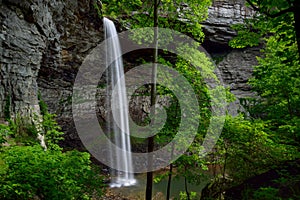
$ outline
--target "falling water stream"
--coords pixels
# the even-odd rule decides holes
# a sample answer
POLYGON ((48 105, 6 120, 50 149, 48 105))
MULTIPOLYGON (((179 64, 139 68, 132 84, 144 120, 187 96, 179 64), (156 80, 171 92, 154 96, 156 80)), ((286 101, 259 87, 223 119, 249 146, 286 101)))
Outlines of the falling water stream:
MULTIPOLYGON (((128 186, 135 185, 136 181, 133 174, 130 137, 129 135, 130 131, 129 128, 128 113, 129 115, 126 93, 125 81, 123 77, 124 75, 123 63, 120 46, 119 40, 115 26, 113 22, 107 18, 103 18, 103 21, 105 33, 105 39, 111 38, 107 41, 106 53, 106 57, 107 65, 109 66, 106 72, 107 90, 107 99, 106 101, 108 113, 107 127, 107 131, 111 138, 113 142, 117 147, 122 149, 122 155, 118 155, 113 160, 113 156, 110 157, 113 161, 113 165, 117 167, 117 169, 125 169, 122 171, 116 171, 112 170, 112 178, 110 186, 115 187, 128 186), (114 89, 118 90, 115 93, 117 97, 113 97, 117 100, 112 103, 112 90, 114 89), (119 121, 118 126, 115 121, 116 117, 119 121), (115 110, 112 111, 112 107, 113 104, 118 104, 113 106, 115 110)), ((116 148, 112 144, 110 148, 116 148)))

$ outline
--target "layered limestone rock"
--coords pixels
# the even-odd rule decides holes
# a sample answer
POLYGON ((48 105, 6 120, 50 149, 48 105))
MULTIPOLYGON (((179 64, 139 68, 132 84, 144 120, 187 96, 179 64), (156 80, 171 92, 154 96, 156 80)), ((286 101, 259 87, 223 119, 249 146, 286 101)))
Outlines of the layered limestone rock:
POLYGON ((230 104, 228 109, 230 114, 237 115, 239 111, 244 111, 244 110, 240 103, 241 99, 255 96, 250 87, 247 83, 252 74, 253 66, 257 65, 256 56, 260 55, 259 48, 233 49, 229 47, 228 43, 237 34, 231 27, 232 25, 242 23, 247 19, 251 18, 255 13, 253 10, 245 5, 245 0, 229 0, 225 1, 221 0, 215 0, 209 10, 209 17, 203 24, 203 30, 205 34, 205 39, 203 46, 216 61, 218 69, 220 73, 219 75, 226 87, 235 95, 236 99, 233 103, 230 104))
POLYGON ((213 0, 213 6, 209 7, 208 14, 208 19, 202 23, 205 35, 206 35, 207 42, 215 43, 221 45, 227 45, 232 37, 236 36, 236 32, 230 28, 233 24, 243 23, 245 19, 250 18, 256 13, 253 10, 245 5, 245 0, 226 0, 228 1, 220 0, 213 0))
POLYGON ((40 69, 37 81, 40 89, 42 98, 47 104, 51 113, 57 114, 58 121, 66 134, 65 137, 65 145, 74 147, 80 145, 80 141, 77 134, 72 117, 72 97, 73 85, 77 72, 83 61, 90 51, 99 44, 103 40, 102 21, 97 14, 93 4, 94 0, 66 0, 68 1, 63 1, 62 12, 57 12, 57 15, 54 19, 58 30, 60 34, 59 45, 60 48, 58 52, 55 52, 50 48, 44 57, 43 62, 44 67, 40 69))
POLYGON ((0 6, 1 30, 1 59, 0 82, 0 117, 4 117, 4 109, 13 115, 19 113, 22 115, 31 115, 34 110, 38 108, 38 103, 37 96, 38 90, 37 79, 43 56, 49 43, 57 41, 59 36, 54 25, 48 5, 39 2, 15 1, 8 1, 10 0, 2 2, 0 6))
POLYGON ((70 0, 68 1, 63 1, 63 8, 61 13, 58 13, 58 17, 54 18, 57 28, 60 32, 59 47, 59 51, 55 52, 53 48, 49 48, 47 53, 45 54, 43 62, 44 65, 39 72, 38 81, 39 86, 41 89, 42 97, 48 105, 50 110, 58 114, 69 116, 70 114, 63 111, 67 110, 71 100, 73 83, 79 68, 84 59, 91 50, 99 43, 103 40, 102 23, 92 5, 92 1, 86 0, 77 0, 79 1, 70 0))
POLYGON ((237 115, 239 111, 243 112, 245 111, 240 101, 243 99, 252 98, 257 95, 252 91, 250 86, 248 83, 249 78, 252 76, 253 68, 257 63, 256 57, 260 54, 259 48, 251 48, 240 50, 233 50, 225 56, 222 61, 218 64, 218 68, 224 84, 235 96, 236 100, 229 105, 228 109, 229 113, 233 115, 237 115))

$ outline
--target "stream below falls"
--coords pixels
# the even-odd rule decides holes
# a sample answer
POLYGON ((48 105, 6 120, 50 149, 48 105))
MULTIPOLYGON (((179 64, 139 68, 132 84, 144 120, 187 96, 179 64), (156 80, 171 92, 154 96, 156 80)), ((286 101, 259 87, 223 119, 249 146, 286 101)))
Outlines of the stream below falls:
MULTIPOLYGON (((113 188, 109 188, 109 192, 117 196, 123 197, 127 199, 134 200, 144 200, 145 198, 146 178, 146 174, 138 174, 134 176, 136 180, 137 181, 135 185, 130 186, 126 187, 113 188)), ((166 198, 166 193, 168 181, 168 177, 164 177, 160 182, 156 183, 153 184, 153 199, 158 200, 165 200, 166 198)), ((171 191, 171 195, 170 195, 172 199, 179 199, 179 197, 180 191, 185 193, 184 182, 184 177, 172 177, 171 191)), ((206 185, 209 181, 211 177, 208 175, 204 175, 201 179, 201 183, 197 185, 195 185, 188 183, 188 191, 191 192, 197 192, 197 196, 199 196, 200 198, 201 191, 206 185)), ((157 174, 154 174, 154 178, 159 175, 159 173, 155 173, 157 174)))

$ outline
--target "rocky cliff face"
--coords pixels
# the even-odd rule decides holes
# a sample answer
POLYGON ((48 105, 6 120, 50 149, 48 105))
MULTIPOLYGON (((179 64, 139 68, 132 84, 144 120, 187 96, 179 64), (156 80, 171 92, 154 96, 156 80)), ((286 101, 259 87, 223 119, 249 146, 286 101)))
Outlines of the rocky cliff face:
POLYGON ((237 115, 239 111, 244 111, 240 104, 239 100, 243 98, 255 96, 247 82, 252 74, 253 68, 257 63, 256 56, 260 55, 259 48, 233 49, 228 46, 228 43, 232 37, 236 36, 236 32, 230 28, 233 24, 243 23, 244 19, 251 18, 255 13, 253 10, 245 6, 245 0, 215 0, 209 10, 209 17, 203 24, 204 30, 206 37, 203 46, 217 62, 217 66, 220 72, 220 76, 222 79, 225 86, 229 88, 231 92, 238 98, 228 107, 230 114, 237 115))
POLYGON ((4 116, 7 111, 12 115, 19 113, 22 115, 31 115, 39 110, 37 95, 40 91, 42 99, 49 105, 50 112, 57 113, 62 125, 64 125, 63 121, 71 122, 70 103, 70 97, 72 93, 72 85, 78 69, 89 50, 96 46, 99 42, 103 40, 103 33, 101 32, 102 22, 98 17, 92 0, 68 0, 64 1, 56 0, 48 0, 44 1, 34 0, 4 0, 0 6, 1 30, 1 60, 0 83, 0 118, 4 116))
POLYGON ((233 115, 236 115, 240 112, 246 112, 240 102, 243 99, 252 98, 257 95, 251 90, 251 88, 247 82, 252 75, 253 70, 253 66, 257 64, 256 56, 260 54, 259 48, 247 48, 249 49, 237 50, 233 50, 226 55, 223 59, 218 65, 218 68, 224 84, 235 96, 236 100, 230 104, 228 108, 228 112, 233 115))
POLYGON ((228 1, 220 0, 215 0, 211 6, 208 11, 209 15, 207 20, 203 23, 204 31, 208 37, 206 42, 209 42, 210 44, 223 45, 227 45, 229 41, 232 37, 236 35, 236 32, 230 28, 233 24, 242 23, 244 19, 250 18, 255 12, 250 8, 245 6, 245 0, 226 0, 228 1))
POLYGON ((9 109, 11 113, 20 113, 26 115, 31 115, 34 110, 38 109, 37 92, 38 92, 37 77, 42 64, 43 57, 47 51, 47 47, 52 43, 58 42, 59 37, 48 6, 37 2, 31 4, 31 3, 24 1, 4 1, 1 5, 1 50, 0 97, 0 114, 3 118, 4 109, 9 109))
MULTIPOLYGON (((94 0, 46 0, 42 1, 36 0, 3 0, 0 6, 1 31, 0 36, 1 40, 0 91, 0 118, 6 117, 4 113, 29 115, 39 111, 38 100, 37 98, 39 91, 43 100, 48 104, 50 112, 58 114, 59 122, 67 133, 66 138, 69 146, 76 146, 79 141, 75 130, 71 129, 73 123, 71 109, 72 86, 78 69, 86 56, 95 46, 103 40, 102 24, 93 5, 94 0)), ((251 16, 253 12, 246 8, 242 0, 226 1, 217 0, 209 10, 209 19, 203 23, 207 38, 203 46, 213 55, 221 55, 225 58, 218 64, 225 83, 238 95, 243 96, 251 89, 246 85, 246 81, 251 74, 251 66, 255 64, 256 49, 242 50, 231 50, 227 44, 230 38, 236 34, 230 28, 230 24, 242 22, 243 18, 251 16)), ((138 104, 136 101, 131 104, 138 104)))

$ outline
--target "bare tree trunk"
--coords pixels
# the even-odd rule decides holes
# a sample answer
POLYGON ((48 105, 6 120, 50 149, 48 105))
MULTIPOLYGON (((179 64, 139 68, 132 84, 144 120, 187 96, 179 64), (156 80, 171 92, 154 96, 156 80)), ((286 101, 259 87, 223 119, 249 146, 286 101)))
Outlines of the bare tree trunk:
POLYGON ((172 175, 173 165, 171 162, 168 176, 167 192, 166 196, 166 200, 169 200, 170 198, 170 191, 171 185, 172 175))
POLYGON ((225 181, 226 171, 227 164, 228 152, 228 148, 226 142, 226 140, 224 140, 224 147, 225 151, 224 160, 223 173, 222 177, 223 175, 223 181, 225 181))
MULTIPOLYGON (((168 177, 167 192, 166 196, 166 200, 169 200, 170 198, 171 187, 172 175, 173 169, 173 165, 172 163, 168 166, 170 166, 168 177)), ((174 151, 174 143, 172 143, 171 154, 171 160, 173 159, 174 151)), ((179 104, 177 102, 176 106, 175 113, 177 116, 177 112, 179 108, 179 104)))
MULTIPOLYGON (((187 180, 186 175, 184 178, 185 190, 187 196, 187 200, 190 200, 190 195, 188 189, 187 180)), ((186 172, 186 168, 185 166, 185 170, 186 172)))
MULTIPOLYGON (((171 162, 168 176, 167 192, 166 199, 167 200, 171 199, 170 198, 170 193, 171 187, 172 175, 173 165, 171 162)), ((173 157, 174 147, 174 143, 172 144, 171 155, 171 160, 173 157)))
MULTIPOLYGON (((152 74, 151 95, 151 102, 150 102, 152 109, 151 111, 152 115, 152 120, 151 122, 153 125, 154 121, 155 110, 156 96, 156 78, 157 70, 158 50, 158 0, 154 0, 154 43, 155 47, 153 53, 153 59, 152 74)), ((153 163, 153 157, 149 155, 148 158, 148 169, 152 171, 147 172, 146 194, 146 200, 151 200, 152 198, 153 177, 152 167, 153 163)), ((154 136, 152 136, 148 138, 148 152, 153 152, 154 146, 154 136)))

